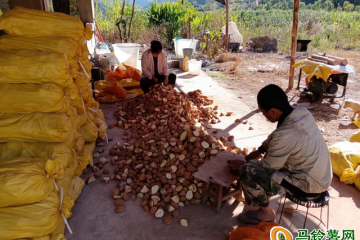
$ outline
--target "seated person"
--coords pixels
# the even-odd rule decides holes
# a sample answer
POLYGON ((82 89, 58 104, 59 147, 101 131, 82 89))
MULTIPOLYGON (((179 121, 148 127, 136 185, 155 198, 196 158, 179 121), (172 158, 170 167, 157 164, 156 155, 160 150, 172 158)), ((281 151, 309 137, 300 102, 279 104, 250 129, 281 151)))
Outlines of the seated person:
POLYGON ((262 221, 272 222, 276 217, 275 213, 269 204, 269 197, 279 193, 280 187, 284 188, 292 194, 309 198, 315 198, 327 190, 331 183, 332 179, 332 168, 328 148, 312 114, 307 109, 291 107, 284 91, 279 87, 275 85, 268 85, 259 92, 257 98, 259 108, 262 113, 269 121, 273 123, 277 122, 277 128, 259 148, 255 151, 246 156, 245 160, 236 160, 230 161, 230 168, 233 170, 240 170, 240 180, 243 188, 246 201, 246 205, 243 212, 239 215, 238 219, 247 224, 257 224, 262 221), (267 152, 263 160, 256 160, 265 152, 267 152), (258 210, 245 211, 251 207, 258 207, 258 210))
POLYGON ((167 84, 169 83, 175 86, 176 78, 175 74, 169 74, 168 69, 168 65, 165 54, 162 50, 162 44, 158 41, 155 40, 151 42, 151 48, 145 51, 142 56, 141 60, 142 72, 142 77, 140 81, 140 85, 144 93, 148 93, 151 85, 162 83, 167 84))

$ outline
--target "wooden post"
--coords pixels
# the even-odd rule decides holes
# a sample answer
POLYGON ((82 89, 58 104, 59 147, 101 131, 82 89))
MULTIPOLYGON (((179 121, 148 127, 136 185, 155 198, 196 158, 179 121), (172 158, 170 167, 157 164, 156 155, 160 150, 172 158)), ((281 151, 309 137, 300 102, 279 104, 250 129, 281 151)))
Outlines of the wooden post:
POLYGON ((293 88, 294 82, 294 70, 293 66, 295 63, 295 58, 297 43, 297 38, 298 20, 299 4, 300 0, 294 0, 294 4, 293 21, 292 37, 291 52, 290 69, 289 80, 289 84, 288 88, 291 89, 293 88))
POLYGON ((129 25, 128 36, 128 40, 130 40, 131 32, 131 27, 134 15, 135 7, 135 1, 137 0, 133 0, 132 11, 132 13, 129 25))
POLYGON ((189 28, 189 37, 187 38, 191 39, 191 23, 192 19, 190 16, 188 20, 189 28))
POLYGON ((205 186, 203 189, 202 198, 202 203, 206 204, 205 203, 207 202, 208 198, 208 193, 210 186, 211 185, 207 182, 204 182, 205 186))
POLYGON ((229 25, 228 27, 229 23, 229 0, 225 0, 226 2, 226 28, 225 35, 226 33, 225 38, 225 50, 228 51, 229 51, 229 25))
POLYGON ((89 23, 93 23, 95 18, 94 11, 94 7, 93 0, 78 0, 78 4, 79 8, 80 19, 84 24, 89 23))
MULTIPOLYGON (((223 186, 219 184, 217 184, 216 194, 215 199, 215 209, 214 209, 216 213, 219 213, 221 209, 223 193, 223 186)), ((228 0, 227 1, 228 3, 228 0)))

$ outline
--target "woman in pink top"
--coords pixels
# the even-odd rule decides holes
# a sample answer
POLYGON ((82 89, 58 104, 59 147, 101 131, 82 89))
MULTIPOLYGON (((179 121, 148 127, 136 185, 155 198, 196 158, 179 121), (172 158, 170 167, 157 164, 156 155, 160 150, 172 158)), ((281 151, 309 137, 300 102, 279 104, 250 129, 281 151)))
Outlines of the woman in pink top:
POLYGON ((176 75, 172 73, 170 75, 168 69, 168 65, 165 54, 162 50, 162 44, 158 41, 155 40, 151 42, 151 48, 145 51, 142 56, 141 60, 142 72, 142 77, 140 81, 140 85, 144 93, 148 93, 151 86, 162 83, 166 84, 171 83, 169 84, 175 85, 176 79, 176 75))

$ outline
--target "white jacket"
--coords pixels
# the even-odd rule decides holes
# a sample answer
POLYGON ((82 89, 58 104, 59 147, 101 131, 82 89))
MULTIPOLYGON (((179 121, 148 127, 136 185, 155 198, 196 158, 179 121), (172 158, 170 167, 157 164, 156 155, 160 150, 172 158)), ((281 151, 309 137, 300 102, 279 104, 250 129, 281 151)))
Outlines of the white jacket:
POLYGON ((280 185, 283 179, 287 180, 291 184, 299 188, 306 193, 320 193, 326 191, 330 185, 332 180, 332 167, 328 148, 312 114, 307 109, 299 108, 295 108, 290 115, 286 117, 284 121, 271 135, 269 143, 269 147, 265 159, 259 162, 262 167, 276 170, 272 176, 272 180, 280 185))
MULTIPOLYGON (((143 53, 141 60, 142 73, 142 77, 146 77, 150 79, 154 76, 155 73, 154 68, 154 63, 153 56, 150 48, 143 53)), ((169 75, 168 68, 168 64, 166 58, 165 52, 161 52, 158 56, 158 72, 160 75, 164 75, 168 76, 169 75)))

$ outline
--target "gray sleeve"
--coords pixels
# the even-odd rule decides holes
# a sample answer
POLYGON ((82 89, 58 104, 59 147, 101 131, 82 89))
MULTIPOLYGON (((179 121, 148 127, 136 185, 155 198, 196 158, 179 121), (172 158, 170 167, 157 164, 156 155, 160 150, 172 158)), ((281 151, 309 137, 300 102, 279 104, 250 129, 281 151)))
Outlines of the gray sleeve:
POLYGON ((262 167, 277 170, 282 169, 292 152, 293 148, 291 143, 291 139, 290 139, 282 134, 274 134, 271 139, 267 153, 266 157, 265 158, 262 162, 262 167))

